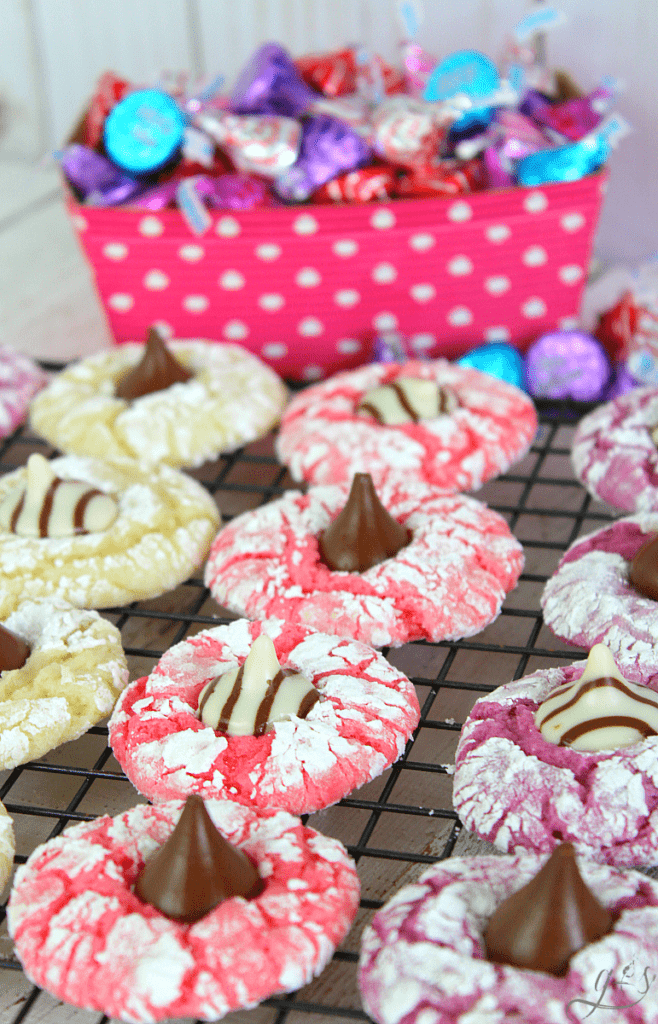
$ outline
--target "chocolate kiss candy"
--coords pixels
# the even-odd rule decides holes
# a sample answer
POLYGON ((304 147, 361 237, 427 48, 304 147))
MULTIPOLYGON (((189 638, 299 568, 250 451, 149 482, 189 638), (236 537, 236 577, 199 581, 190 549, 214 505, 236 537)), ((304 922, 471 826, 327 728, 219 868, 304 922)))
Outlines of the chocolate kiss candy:
POLYGON ((170 354, 156 328, 150 328, 144 352, 141 362, 118 381, 115 391, 116 396, 127 401, 131 401, 144 395, 163 390, 178 382, 184 383, 192 378, 193 374, 189 372, 170 354))
POLYGON ((562 976, 567 972, 569 958, 584 946, 599 939, 611 931, 614 917, 598 901, 586 885, 577 868, 572 843, 563 843, 557 847, 543 867, 530 882, 506 899, 492 915, 483 936, 489 961, 562 976))
POLYGON ((629 578, 634 587, 643 595, 658 601, 658 535, 656 535, 641 547, 631 562, 629 572, 629 578))
POLYGON ((236 896, 241 896, 247 899, 255 898, 263 890, 263 882, 248 857, 221 836, 209 815, 200 796, 193 794, 188 797, 176 826, 164 845, 148 860, 137 879, 134 892, 139 898, 155 907, 168 917, 187 923, 194 922, 208 913, 224 900, 236 896))
POLYGON ((410 542, 410 532, 394 520, 379 500, 369 473, 355 473, 347 503, 337 517, 319 537, 319 548, 322 561, 331 569, 341 571, 361 572, 395 555, 410 542))
POLYGON ((19 669, 24 665, 30 654, 31 650, 30 646, 14 633, 0 624, 0 671, 19 669))

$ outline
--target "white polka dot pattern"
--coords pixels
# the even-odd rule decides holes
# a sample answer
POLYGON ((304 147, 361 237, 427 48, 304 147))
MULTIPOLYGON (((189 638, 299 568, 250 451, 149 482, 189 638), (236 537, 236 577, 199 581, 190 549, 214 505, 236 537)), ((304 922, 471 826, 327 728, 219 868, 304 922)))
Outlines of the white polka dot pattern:
POLYGON ((486 340, 528 338, 528 332, 550 331, 578 313, 605 174, 579 181, 488 192, 446 198, 209 212, 210 228, 201 236, 194 236, 176 210, 98 209, 68 202, 80 243, 91 260, 113 334, 119 341, 143 338, 153 321, 165 320, 177 338, 200 336, 243 342, 259 356, 270 345, 286 344, 286 355, 269 355, 282 375, 302 380, 307 366, 320 366, 326 374, 355 366, 367 356, 375 333, 396 329, 408 339, 428 337, 428 348, 415 351, 454 355, 486 340), (343 340, 359 342, 359 348, 340 347, 343 340))

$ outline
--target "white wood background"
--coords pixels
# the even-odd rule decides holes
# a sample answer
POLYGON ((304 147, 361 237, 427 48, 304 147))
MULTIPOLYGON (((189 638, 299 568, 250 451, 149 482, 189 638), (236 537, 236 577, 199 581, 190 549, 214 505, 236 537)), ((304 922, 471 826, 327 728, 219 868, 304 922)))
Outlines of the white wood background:
MULTIPOLYGON (((335 48, 353 41, 362 42, 392 61, 397 61, 399 36, 393 0, 0 0, 0 157, 32 159, 57 146, 66 135, 102 71, 111 68, 137 82, 153 83, 164 70, 189 72, 194 76, 224 74, 229 84, 260 42, 277 39, 295 55, 335 48)), ((657 249, 658 193, 655 183, 658 175, 658 77, 655 55, 658 50, 658 0, 598 0, 556 0, 555 6, 566 13, 569 22, 552 33, 548 46, 550 63, 570 70, 585 90, 594 87, 605 73, 624 80, 626 88, 617 106, 634 128, 611 159, 612 177, 597 243, 597 253, 606 262, 626 261, 633 266, 657 249)), ((507 31, 531 8, 528 0, 425 0, 425 19, 418 39, 437 58, 457 48, 475 47, 498 59, 507 31)))

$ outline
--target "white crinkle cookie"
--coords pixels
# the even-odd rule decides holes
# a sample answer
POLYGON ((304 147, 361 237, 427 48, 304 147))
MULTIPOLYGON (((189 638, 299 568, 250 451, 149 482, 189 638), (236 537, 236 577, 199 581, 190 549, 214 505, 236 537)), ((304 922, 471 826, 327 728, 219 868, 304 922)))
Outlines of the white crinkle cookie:
MULTIPOLYGON (((30 646, 31 652, 22 668, 2 671, 0 675, 0 769, 8 769, 38 757, 62 743, 75 739, 112 711, 117 698, 128 682, 128 669, 118 629, 94 611, 74 608, 62 601, 26 600, 3 623, 4 627, 18 636, 30 646)), ((3 853, 3 820, 0 818, 0 866, 3 853)))
POLYGON ((12 820, 5 810, 4 806, 0 802, 0 892, 2 891, 10 875, 13 863, 14 849, 14 837, 12 820))
MULTIPOLYGON (((60 597, 79 607, 102 608, 157 596, 182 583, 203 561, 220 520, 217 507, 207 490, 193 479, 166 466, 144 467, 133 461, 112 464, 70 455, 49 463, 58 477, 68 480, 82 480, 116 498, 119 513, 111 526, 103 531, 69 537, 28 537, 0 531, 0 616, 6 616, 26 598, 60 597)), ((0 478, 0 503, 13 489, 27 481, 27 468, 23 467, 0 478)))
POLYGON ((174 467, 193 467, 265 435, 278 421, 287 399, 287 390, 276 373, 241 346, 197 340, 167 342, 168 349, 184 367, 195 374, 191 380, 142 397, 130 403, 114 396, 116 382, 140 361, 145 346, 130 343, 91 356, 65 369, 31 404, 30 419, 33 429, 62 451, 108 459, 132 458, 151 464, 163 462, 174 467))

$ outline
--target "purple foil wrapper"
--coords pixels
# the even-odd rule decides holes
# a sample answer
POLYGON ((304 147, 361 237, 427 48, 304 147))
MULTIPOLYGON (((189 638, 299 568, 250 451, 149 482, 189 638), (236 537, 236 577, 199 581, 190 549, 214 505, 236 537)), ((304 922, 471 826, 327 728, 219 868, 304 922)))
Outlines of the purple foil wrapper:
POLYGON ((542 113, 542 123, 562 135, 570 141, 578 141, 600 124, 604 113, 611 103, 613 96, 612 92, 604 88, 600 87, 589 95, 550 106, 542 113))
POLYGON ((274 182, 274 191, 286 202, 306 201, 316 189, 339 174, 367 164, 372 158, 372 149, 363 138, 344 123, 328 115, 319 115, 305 119, 299 157, 294 165, 274 182))
POLYGON ((132 199, 129 205, 153 211, 161 210, 175 204, 176 192, 180 180, 169 180, 158 185, 144 192, 140 195, 132 199))
POLYGON ((272 195, 268 186, 265 182, 253 175, 241 173, 227 173, 214 178, 208 177, 201 177, 196 180, 195 187, 208 206, 212 209, 246 210, 265 205, 272 205, 272 195))
POLYGON ((507 162, 503 159, 501 154, 496 147, 491 146, 484 149, 483 160, 486 174, 487 188, 493 188, 508 187, 515 184, 515 178, 507 162))
POLYGON ((84 200, 98 206, 110 206, 124 203, 143 190, 143 184, 119 169, 105 157, 88 147, 78 144, 72 144, 64 149, 61 159, 61 165, 68 180, 78 191, 84 200))
POLYGON ((294 118, 300 116, 317 96, 302 79, 299 72, 286 50, 277 43, 269 43, 260 47, 243 70, 234 87, 229 102, 232 112, 240 114, 277 114, 294 118))
POLYGON ((374 340, 371 360, 372 362, 395 363, 403 363, 410 359, 403 336, 397 332, 385 332, 377 335, 374 340))
POLYGON ((537 398, 570 399, 583 402, 598 401, 603 395, 611 374, 611 366, 603 347, 596 338, 582 331, 575 330, 558 332, 542 335, 526 352, 526 374, 528 389, 531 395, 537 398))
POLYGON ((551 144, 530 118, 517 111, 501 108, 495 112, 494 127, 497 138, 497 144, 504 160, 516 160, 521 159, 533 152, 547 148, 551 144))
POLYGON ((618 397, 636 388, 644 385, 636 380, 623 362, 618 362, 613 365, 613 371, 611 379, 602 397, 604 401, 609 401, 618 397))

